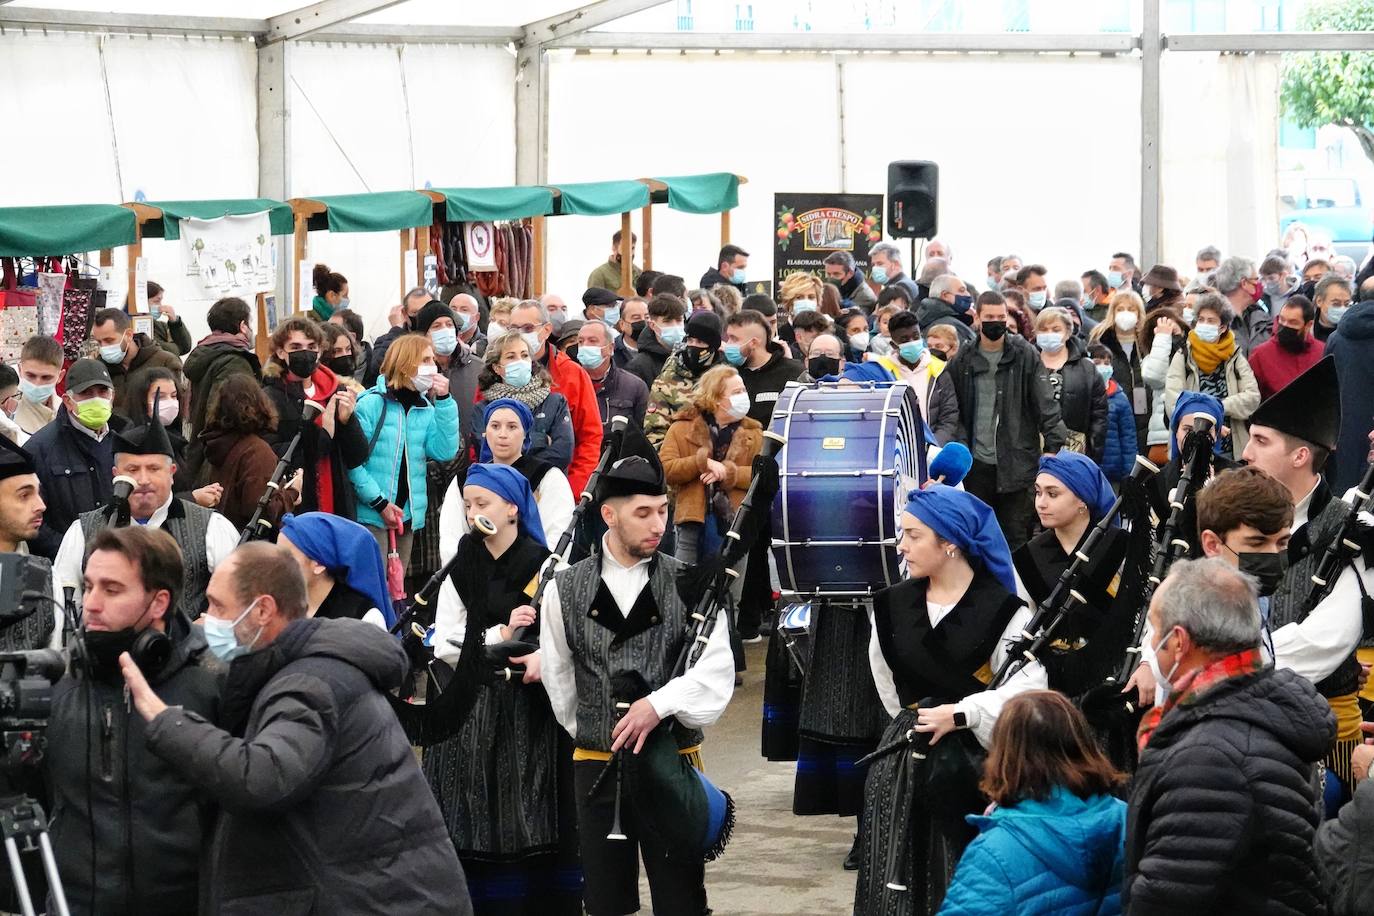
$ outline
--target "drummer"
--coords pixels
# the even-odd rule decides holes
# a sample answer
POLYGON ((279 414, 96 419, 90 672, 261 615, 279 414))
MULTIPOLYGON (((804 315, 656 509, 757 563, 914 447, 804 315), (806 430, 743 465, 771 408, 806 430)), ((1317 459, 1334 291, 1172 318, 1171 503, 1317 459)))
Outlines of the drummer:
POLYGON ((894 718, 883 737, 882 747, 901 741, 910 729, 930 740, 924 766, 940 770, 938 785, 919 772, 904 782, 916 788, 894 799, 899 765, 915 766, 912 754, 900 751, 879 756, 869 767, 864 796, 859 874, 854 912, 896 915, 938 911, 959 856, 975 833, 963 817, 983 810, 985 803, 978 786, 982 761, 1003 703, 1018 693, 1047 687, 1046 671, 1037 661, 1026 665, 998 688, 989 687, 994 673, 1006 659, 1005 645, 1027 625, 1032 612, 1017 594, 1011 555, 992 509, 971 494, 941 485, 912 492, 900 520, 899 550, 913 577, 875 594, 869 659, 883 705, 894 718), (889 847, 900 838, 905 846, 895 874, 888 874, 889 847), (906 891, 894 891, 888 884, 905 885, 906 891))
MULTIPOLYGON (((1032 600, 1039 605, 1045 604, 1094 526, 1110 511, 1116 499, 1110 485, 1096 463, 1083 454, 1063 450, 1056 455, 1041 458, 1035 485, 1035 508, 1043 531, 1017 550, 1013 556, 1015 568, 1032 600)), ((1104 618, 1111 606, 1127 544, 1126 533, 1114 525, 1107 530, 1074 590, 1087 601, 1077 609, 1081 612, 1057 627, 1055 644, 1047 664, 1050 687, 1075 698, 1097 683, 1085 671, 1093 625, 1104 618)), ((1106 660, 1109 665, 1119 659, 1106 660)))

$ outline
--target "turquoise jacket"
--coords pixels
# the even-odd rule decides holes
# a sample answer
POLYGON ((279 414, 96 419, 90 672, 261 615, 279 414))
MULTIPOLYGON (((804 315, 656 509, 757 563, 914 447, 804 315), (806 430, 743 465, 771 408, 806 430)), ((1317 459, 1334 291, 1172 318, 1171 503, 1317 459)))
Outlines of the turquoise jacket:
POLYGON ((941 916, 1038 916, 1118 916, 1121 912, 1126 802, 1103 794, 1084 800, 1060 787, 1044 802, 1029 800, 1010 807, 999 807, 988 816, 969 816, 967 820, 982 831, 964 851, 940 912, 941 916))
POLYGON ((457 405, 452 397, 445 397, 407 410, 387 392, 384 379, 379 378, 374 386, 358 397, 355 412, 358 424, 370 442, 375 438, 366 462, 347 472, 358 497, 357 521, 381 528, 380 511, 371 505, 380 498, 393 503, 397 496, 404 441, 409 493, 407 504, 402 507, 404 518, 412 521, 416 530, 424 528, 427 506, 426 460, 447 461, 455 457, 458 445, 459 422, 457 405), (378 435, 378 422, 384 424, 378 435))

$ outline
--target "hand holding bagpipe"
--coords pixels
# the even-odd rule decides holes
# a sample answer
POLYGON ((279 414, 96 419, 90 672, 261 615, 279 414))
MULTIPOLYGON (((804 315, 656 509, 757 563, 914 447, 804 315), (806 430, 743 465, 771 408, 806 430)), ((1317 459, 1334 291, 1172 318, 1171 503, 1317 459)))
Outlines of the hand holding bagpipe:
POLYGON ((319 402, 305 400, 301 422, 297 425, 297 430, 275 467, 248 523, 241 533, 239 545, 257 539, 266 538, 274 526, 264 516, 272 498, 282 487, 282 482, 294 461, 295 454, 304 432, 325 409, 319 402))
POLYGON ((1312 584, 1306 606, 1309 611, 1329 594, 1343 565, 1350 562, 1362 553, 1362 547, 1355 539, 1355 533, 1360 524, 1359 513, 1369 511, 1374 504, 1374 462, 1372 462, 1346 503, 1338 533, 1328 544, 1311 579, 1312 584))
MULTIPOLYGON (((529 604, 535 609, 540 608, 545 590, 559 568, 567 563, 573 540, 587 509, 594 500, 601 478, 609 467, 617 460, 622 449, 628 418, 616 415, 611 421, 611 435, 605 438, 600 458, 575 506, 569 523, 540 571, 536 589, 529 604)), ((486 647, 487 658, 498 668, 498 674, 508 680, 517 675, 525 675, 525 670, 519 663, 539 650, 538 642, 528 636, 530 624, 512 628, 511 634, 500 642, 486 647)))
MULTIPOLYGON (((1061 626, 1076 610, 1087 605, 1087 600, 1079 590, 1083 575, 1096 558, 1108 530, 1127 499, 1127 486, 1123 485, 1122 492, 1101 519, 1091 528, 1048 597, 1037 609, 1018 638, 1008 648, 1007 657, 994 676, 990 686, 1001 686, 1028 664, 1040 659, 1061 626)), ((1142 456, 1137 456, 1129 478, 1141 486, 1158 472, 1159 468, 1142 456)))

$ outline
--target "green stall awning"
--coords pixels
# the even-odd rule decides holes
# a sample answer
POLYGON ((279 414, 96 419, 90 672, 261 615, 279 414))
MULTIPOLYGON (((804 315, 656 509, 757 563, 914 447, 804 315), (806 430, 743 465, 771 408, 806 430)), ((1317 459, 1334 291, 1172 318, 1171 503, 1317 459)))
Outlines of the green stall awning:
POLYGON ((696 214, 709 214, 727 211, 738 207, 738 195, 739 179, 735 174, 722 172, 688 176, 668 177, 657 177, 652 179, 667 185, 667 203, 670 209, 696 214))
POLYGON ((0 208, 0 256, 57 256, 132 245, 136 238, 136 217, 132 210, 116 205, 96 204, 89 205, 45 206, 0 208))
POLYGON ((432 225, 433 219, 433 200, 425 194, 414 190, 305 198, 325 205, 328 211, 320 217, 312 217, 309 223, 309 229, 327 229, 332 232, 374 232, 406 229, 432 225))
POLYGON ((187 218, 211 220, 230 215, 245 215, 268 211, 272 235, 290 235, 294 228, 294 220, 290 206, 284 202, 268 199, 228 199, 224 200, 189 201, 149 201, 145 205, 162 210, 163 216, 160 225, 156 222, 146 223, 143 228, 144 237, 161 237, 167 240, 176 240, 180 238, 180 220, 187 218))
POLYGON ((433 190, 445 196, 446 221, 459 222, 514 220, 530 217, 551 215, 554 211, 554 192, 548 187, 530 187, 463 188, 459 189, 438 188, 433 190))
POLYGON ((562 215, 610 215, 624 213, 650 205, 650 193, 648 187, 639 181, 626 180, 585 183, 551 185, 561 193, 558 212, 562 215))

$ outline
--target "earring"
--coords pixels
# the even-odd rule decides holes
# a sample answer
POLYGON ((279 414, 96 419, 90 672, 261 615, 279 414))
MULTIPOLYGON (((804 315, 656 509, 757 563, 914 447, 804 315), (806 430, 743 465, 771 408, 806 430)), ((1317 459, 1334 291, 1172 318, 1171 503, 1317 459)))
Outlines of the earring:
POLYGON ((955 555, 955 551, 951 548, 945 550, 945 554, 947 558, 952 559, 955 555))

